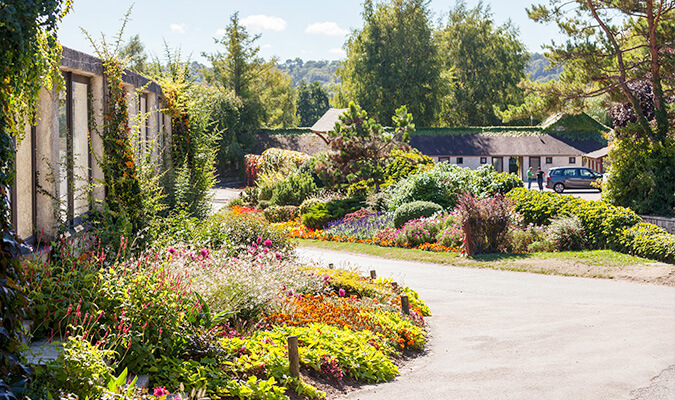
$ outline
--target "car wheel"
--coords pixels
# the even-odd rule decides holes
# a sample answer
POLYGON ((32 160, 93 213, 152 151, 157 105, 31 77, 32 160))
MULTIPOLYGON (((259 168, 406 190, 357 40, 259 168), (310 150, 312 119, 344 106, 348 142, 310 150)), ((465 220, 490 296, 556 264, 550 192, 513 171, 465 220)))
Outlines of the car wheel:
POLYGON ((565 189, 564 185, 561 183, 556 183, 554 186, 554 188, 555 192, 559 193, 563 193, 565 189))

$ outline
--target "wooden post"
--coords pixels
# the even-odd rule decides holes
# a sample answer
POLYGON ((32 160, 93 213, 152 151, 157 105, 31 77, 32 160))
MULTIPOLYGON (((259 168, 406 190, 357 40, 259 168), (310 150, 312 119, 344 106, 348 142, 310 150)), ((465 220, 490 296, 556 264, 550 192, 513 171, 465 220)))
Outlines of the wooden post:
POLYGON ((377 277, 376 271, 374 270, 370 270, 370 275, 372 279, 376 279, 377 277))
POLYGON ((300 377, 299 370, 299 359, 298 340, 298 336, 290 336, 287 338, 288 344, 288 355, 290 364, 289 369, 291 376, 298 378, 300 377))
POLYGON ((328 266, 329 269, 334 269, 334 265, 333 263, 329 263, 328 266))
POLYGON ((398 292, 399 289, 398 286, 397 282, 392 282, 391 287, 392 285, 392 289, 396 292, 398 292))
POLYGON ((402 310, 405 315, 409 315, 410 311, 409 310, 409 303, 408 296, 404 294, 400 296, 401 302, 401 306, 402 310))

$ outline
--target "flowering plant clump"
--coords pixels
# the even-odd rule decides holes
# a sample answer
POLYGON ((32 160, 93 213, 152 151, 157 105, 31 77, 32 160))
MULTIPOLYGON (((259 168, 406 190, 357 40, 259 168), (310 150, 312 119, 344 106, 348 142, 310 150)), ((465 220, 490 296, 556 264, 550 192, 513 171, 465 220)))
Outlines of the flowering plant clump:
POLYGON ((331 236, 344 236, 359 239, 371 239, 375 237, 377 233, 383 229, 393 226, 393 217, 389 214, 368 212, 364 210, 360 210, 354 213, 348 214, 344 218, 335 221, 329 222, 325 230, 325 234, 331 236))

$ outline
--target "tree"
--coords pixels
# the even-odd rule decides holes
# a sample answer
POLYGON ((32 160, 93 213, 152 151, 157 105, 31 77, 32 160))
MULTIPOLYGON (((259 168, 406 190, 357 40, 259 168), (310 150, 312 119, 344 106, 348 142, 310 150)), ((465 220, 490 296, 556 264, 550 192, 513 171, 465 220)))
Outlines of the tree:
POLYGON ((605 198, 619 205, 635 207, 637 212, 672 215, 675 211, 675 113, 673 106, 675 83, 675 0, 631 1, 577 0, 570 2, 553 0, 550 7, 535 4, 528 12, 531 18, 542 23, 555 22, 569 38, 564 45, 547 45, 547 57, 556 65, 566 65, 561 80, 565 85, 556 87, 554 91, 547 87, 532 86, 530 89, 548 97, 557 97, 565 101, 578 101, 605 95, 614 106, 611 111, 615 123, 614 140, 610 149, 610 176, 605 198), (641 163, 636 169, 635 160, 641 163))
POLYGON ((128 68, 133 71, 143 74, 147 74, 147 55, 145 52, 145 47, 141 41, 138 34, 131 37, 127 43, 120 49, 120 58, 124 60, 128 68))
POLYGON ((412 114, 408 113, 405 106, 398 108, 392 118, 395 127, 394 131, 387 131, 354 102, 350 102, 348 110, 341 116, 334 129, 328 133, 331 138, 330 145, 333 152, 330 156, 332 165, 342 178, 351 183, 361 180, 373 179, 377 192, 384 177, 384 168, 391 150, 397 148, 404 149, 408 148, 406 144, 409 140, 409 134, 414 128, 412 121, 412 114))
POLYGON ((327 90, 317 81, 315 81, 310 84, 303 80, 297 88, 297 111, 300 123, 300 126, 308 127, 313 125, 329 108, 329 99, 327 90))
POLYGON ((470 10, 464 2, 458 2, 450 12, 447 24, 438 31, 437 40, 441 57, 444 63, 444 69, 453 72, 455 85, 451 89, 449 95, 443 100, 441 118, 442 123, 454 126, 475 126, 496 125, 500 123, 493 109, 522 101, 523 92, 517 85, 525 76, 525 68, 529 60, 529 56, 523 43, 519 41, 517 29, 509 22, 496 27, 489 8, 481 2, 474 8, 470 10))
POLYGON ((438 105, 439 90, 441 89, 441 76, 436 47, 433 41, 427 2, 423 0, 392 0, 382 3, 374 4, 372 0, 365 0, 363 14, 364 26, 362 30, 353 32, 345 45, 347 59, 337 71, 342 79, 342 87, 336 101, 344 107, 351 99, 367 108, 378 120, 385 120, 395 113, 397 107, 404 104, 416 116, 418 123, 427 126, 434 122, 438 105))
POLYGON ((285 128, 297 126, 296 105, 296 92, 292 85, 292 80, 290 76, 276 67, 276 62, 273 60, 260 66, 265 72, 260 74, 260 78, 255 81, 255 90, 259 93, 260 101, 263 106, 264 114, 264 126, 271 128, 285 128))

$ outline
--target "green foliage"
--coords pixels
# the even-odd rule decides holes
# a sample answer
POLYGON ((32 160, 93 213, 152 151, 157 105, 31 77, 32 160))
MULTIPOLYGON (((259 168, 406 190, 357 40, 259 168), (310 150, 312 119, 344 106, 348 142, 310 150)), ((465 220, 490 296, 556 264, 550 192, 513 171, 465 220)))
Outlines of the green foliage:
POLYGON ((298 57, 292 60, 288 59, 282 64, 276 65, 279 69, 291 76, 294 86, 298 86, 305 82, 313 83, 318 82, 324 88, 328 88, 340 81, 336 75, 336 71, 341 62, 337 60, 327 61, 329 60, 310 60, 304 61, 298 57))
POLYGON ((307 212, 301 215, 303 224, 310 229, 322 229, 328 222, 342 218, 347 214, 358 210, 362 208, 364 202, 363 198, 347 198, 345 199, 333 200, 325 203, 320 202, 307 208, 307 212))
POLYGON ((380 280, 374 281, 368 277, 362 276, 358 271, 342 269, 332 269, 317 267, 307 267, 307 270, 320 276, 330 276, 329 284, 333 291, 337 293, 342 288, 345 292, 345 296, 355 296, 359 298, 372 298, 381 301, 385 301, 392 294, 391 290, 386 282, 380 280))
MULTIPOLYGON (((429 217, 438 212, 442 211, 443 208, 439 205, 435 203, 426 201, 414 201, 409 203, 404 204, 397 208, 394 214, 394 226, 398 229, 402 228, 405 223, 410 220, 422 217, 429 217)), ((436 235, 433 233, 432 237, 436 235)))
POLYGON ((521 253, 543 251, 553 251, 553 243, 547 239, 544 227, 529 224, 522 230, 517 227, 511 227, 507 233, 506 242, 506 251, 513 253, 521 253))
POLYGON ((581 222, 589 247, 594 248, 608 248, 654 258, 661 261, 672 262, 673 256, 672 248, 673 236, 650 224, 641 223, 640 217, 629 209, 611 205, 602 201, 588 201, 569 196, 563 196, 548 192, 540 192, 523 189, 515 189, 506 195, 514 201, 515 209, 522 216, 525 223, 544 224, 549 224, 552 218, 566 216, 576 216, 581 222))
POLYGON ((341 177, 342 181, 353 182, 370 179, 375 182, 376 191, 379 191, 379 185, 384 181, 384 169, 388 155, 395 148, 407 148, 406 143, 409 139, 409 132, 413 130, 412 115, 408 113, 405 106, 398 108, 392 118, 397 128, 392 132, 384 130, 381 125, 368 116, 367 112, 351 101, 348 109, 336 124, 334 130, 327 133, 331 138, 330 145, 332 152, 327 154, 327 162, 315 162, 315 170, 320 174, 341 177))
POLYGON ((104 386, 112 376, 112 371, 106 362, 112 358, 112 352, 99 349, 80 337, 71 337, 63 344, 63 350, 56 362, 58 366, 51 366, 55 372, 53 377, 56 382, 51 382, 58 388, 83 398, 99 398, 103 392, 104 386))
POLYGON ((363 5, 363 28, 354 32, 348 39, 345 45, 348 57, 339 68, 338 73, 342 80, 342 86, 336 100, 343 107, 353 100, 370 110, 378 121, 385 121, 400 105, 405 105, 416 118, 419 124, 425 126, 431 125, 435 120, 438 103, 439 93, 443 91, 447 80, 442 80, 438 51, 433 41, 433 34, 430 22, 431 17, 427 2, 420 0, 389 0, 385 2, 375 2, 368 0, 363 5))
POLYGON ((522 182, 516 175, 505 173, 497 173, 491 165, 482 166, 475 171, 452 164, 446 163, 440 163, 431 168, 417 172, 398 182, 391 185, 386 190, 389 196, 388 206, 390 210, 395 210, 403 204, 418 200, 423 201, 431 201, 447 209, 454 208, 458 194, 466 191, 480 197, 484 197, 499 193, 506 193, 516 187, 522 187, 522 182))
POLYGON ((495 26, 489 7, 480 2, 475 8, 470 8, 463 2, 459 2, 450 11, 447 24, 441 28, 437 36, 439 51, 443 56, 444 68, 452 71, 455 84, 447 97, 442 100, 441 122, 453 126, 468 126, 497 125, 501 121, 494 115, 493 106, 502 107, 522 100, 523 92, 517 85, 525 76, 525 70, 529 57, 525 46, 517 37, 517 29, 509 22, 501 26, 495 26))
POLYGON ((148 72, 147 54, 145 52, 145 47, 138 34, 131 37, 128 41, 120 50, 120 58, 124 60, 126 65, 127 63, 129 69, 143 75, 147 74, 148 72))
POLYGON ((25 294, 21 289, 25 279, 18 257, 20 253, 20 240, 13 230, 9 199, 9 188, 13 186, 15 174, 15 143, 21 142, 27 121, 33 121, 41 87, 49 90, 62 85, 63 79, 59 69, 61 49, 56 36, 57 24, 72 6, 70 0, 40 0, 36 1, 3 2, 0 8, 0 36, 2 40, 0 55, 4 65, 0 69, 0 310, 2 325, 0 339, 0 397, 13 400, 25 386, 31 374, 30 369, 20 363, 18 355, 23 337, 22 322, 28 302, 25 294))
POLYGON ((612 143, 609 154, 611 162, 608 173, 608 177, 603 194, 603 198, 613 204, 628 207, 642 215, 650 215, 671 216, 675 215, 675 150, 675 140, 667 140, 661 143, 654 143, 647 139, 631 136, 620 135, 612 143))
POLYGON ((434 164, 433 159, 420 153, 414 149, 412 151, 408 152, 397 149, 392 149, 384 169, 384 177, 386 182, 390 184, 397 182, 407 177, 421 168, 433 166, 434 164))
POLYGON ((637 256, 653 259, 675 264, 675 235, 670 234, 658 226, 648 223, 643 222, 622 230, 620 243, 624 251, 637 256))
POLYGON ((562 71, 562 66, 552 68, 550 61, 547 60, 545 56, 536 52, 530 54, 530 59, 527 65, 526 70, 530 80, 536 82, 546 82, 552 80, 558 80, 559 76, 562 71))
POLYGON ((328 92, 318 81, 314 81, 308 84, 306 80, 302 80, 297 88, 297 110, 300 126, 307 127, 311 126, 318 121, 321 117, 329 108, 329 103, 328 92))
POLYGON ((308 196, 317 191, 317 188, 313 178, 310 174, 304 173, 296 173, 277 183, 273 188, 270 200, 272 204, 281 206, 288 205, 299 206, 308 196))
POLYGON ((587 241, 583 226, 578 217, 574 216, 568 217, 560 217, 554 218, 550 221, 550 225, 546 228, 546 233, 548 237, 554 244, 557 251, 564 251, 575 250, 573 251, 584 250, 587 246, 587 241))
POLYGON ((275 223, 289 221, 293 220, 299 216, 298 207, 290 205, 291 206, 273 206, 266 208, 263 212, 263 214, 267 220, 271 223, 275 223))

